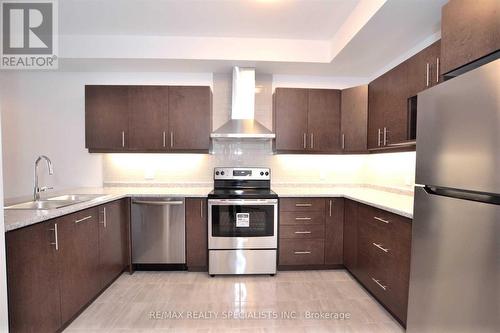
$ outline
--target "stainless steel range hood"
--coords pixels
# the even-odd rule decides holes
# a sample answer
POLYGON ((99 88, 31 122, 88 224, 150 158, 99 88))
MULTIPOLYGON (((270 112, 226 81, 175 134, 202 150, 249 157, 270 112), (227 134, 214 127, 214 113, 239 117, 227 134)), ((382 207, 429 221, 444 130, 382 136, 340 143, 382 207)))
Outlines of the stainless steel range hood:
POLYGON ((231 119, 210 135, 214 139, 250 139, 267 140, 275 138, 275 134, 260 123, 254 119, 255 97, 255 68, 247 68, 233 67, 232 100, 231 119))

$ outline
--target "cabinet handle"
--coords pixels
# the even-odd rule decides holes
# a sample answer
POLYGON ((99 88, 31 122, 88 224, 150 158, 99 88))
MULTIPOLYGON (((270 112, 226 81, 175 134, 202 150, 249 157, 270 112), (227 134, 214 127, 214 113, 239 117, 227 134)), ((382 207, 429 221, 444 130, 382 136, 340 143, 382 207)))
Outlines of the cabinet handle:
POLYGON ((294 251, 294 254, 297 255, 304 255, 311 254, 311 251, 294 251))
POLYGON ((438 56, 436 59, 436 83, 439 83, 440 69, 440 59, 438 56))
POLYGON ((388 131, 386 127, 384 127, 383 134, 383 145, 386 146, 387 144, 387 133, 388 131))
POLYGON ((387 287, 387 286, 382 285, 379 281, 380 280, 377 280, 372 277, 370 278, 381 288, 385 291, 387 287))
POLYGON ((389 249, 383 248, 381 245, 381 244, 372 243, 374 246, 387 253, 388 251, 389 253, 389 249))
POLYGON ((426 65, 426 87, 429 87, 430 81, 430 65, 428 62, 426 65))
POLYGON ((329 200, 329 217, 333 216, 332 215, 332 200, 329 200))
POLYGON ((314 147, 314 135, 312 132, 310 135, 310 148, 313 149, 314 147))
POLYGON ((313 232, 309 231, 296 231, 293 233, 298 234, 310 234, 313 232))
POLYGON ((77 220, 75 220, 75 224, 77 224, 83 222, 92 218, 91 214, 90 216, 85 217, 77 220))
POLYGON ((170 133, 170 147, 173 148, 174 144, 174 134, 172 130, 170 133))
POLYGON ((312 219, 309 217, 296 217, 295 220, 304 220, 307 221, 312 219))
POLYGON ((303 148, 306 149, 307 147, 307 141, 306 143, 307 139, 306 134, 305 132, 303 135, 303 148))
POLYGON ((106 227, 107 229, 107 219, 106 214, 107 216, 106 211, 106 207, 103 207, 103 221, 99 223, 102 223, 105 229, 106 227))
POLYGON ((378 132, 378 145, 380 148, 381 144, 381 130, 379 127, 378 132))
POLYGON ((200 217, 203 218, 203 207, 204 209, 203 204, 203 200, 201 200, 200 203, 200 217))
POLYGON ((122 146, 124 149, 125 145, 125 133, 126 132, 122 131, 122 146))
POLYGON ((345 135, 346 134, 342 133, 342 139, 341 141, 342 149, 345 150, 345 135))
POLYGON ((375 220, 388 224, 390 223, 390 221, 382 219, 382 218, 377 217, 373 217, 375 220))
POLYGON ((166 145, 166 133, 167 132, 163 131, 163 146, 165 149, 166 145))
POLYGON ((51 242, 50 244, 55 246, 55 250, 57 251, 59 250, 58 237, 58 227, 57 223, 54 223, 54 228, 49 230, 54 231, 54 242, 51 242))
POLYGON ((295 206, 298 207, 310 207, 313 205, 310 203, 296 203, 295 206))

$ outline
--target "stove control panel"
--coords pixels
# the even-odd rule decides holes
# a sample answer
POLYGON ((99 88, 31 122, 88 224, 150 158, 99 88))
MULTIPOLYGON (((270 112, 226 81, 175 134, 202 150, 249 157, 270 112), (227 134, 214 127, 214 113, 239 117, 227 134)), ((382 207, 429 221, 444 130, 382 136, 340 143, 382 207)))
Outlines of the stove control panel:
POLYGON ((242 179, 251 180, 270 180, 271 173, 269 168, 247 168, 240 167, 236 168, 214 168, 214 180, 244 180, 242 179))

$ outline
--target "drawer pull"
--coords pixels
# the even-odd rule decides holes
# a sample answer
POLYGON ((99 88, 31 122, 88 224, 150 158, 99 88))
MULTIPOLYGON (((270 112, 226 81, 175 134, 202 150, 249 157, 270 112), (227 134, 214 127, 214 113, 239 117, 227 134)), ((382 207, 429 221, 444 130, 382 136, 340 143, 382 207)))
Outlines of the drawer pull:
POLYGON ((309 231, 296 231, 293 233, 298 234, 310 234, 313 232, 309 231))
POLYGON ((382 219, 382 218, 377 217, 373 217, 375 220, 388 224, 390 223, 390 221, 382 219))
POLYGON ((304 255, 311 254, 311 251, 295 251, 294 254, 297 255, 304 255))
POLYGON ((383 248, 381 245, 381 244, 372 243, 374 246, 387 253, 388 251, 389 253, 389 249, 383 248))
POLYGON ((310 203, 296 203, 295 206, 298 207, 310 207, 313 205, 310 203))
POLYGON ((371 279, 381 288, 385 291, 387 288, 388 287, 383 285, 378 281, 380 280, 377 280, 372 277, 371 279))
POLYGON ((309 217, 296 217, 295 220, 311 220, 311 218, 309 217))
POLYGON ((83 222, 92 218, 91 214, 90 216, 85 217, 81 219, 75 220, 76 225, 77 224, 81 222, 83 222))

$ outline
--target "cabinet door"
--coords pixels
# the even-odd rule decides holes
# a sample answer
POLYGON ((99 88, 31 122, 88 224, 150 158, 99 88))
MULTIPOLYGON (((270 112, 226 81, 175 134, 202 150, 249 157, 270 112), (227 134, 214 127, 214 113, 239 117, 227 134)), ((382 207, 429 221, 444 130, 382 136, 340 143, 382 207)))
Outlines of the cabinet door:
POLYGON ((500 2, 497 0, 483 0, 479 1, 469 0, 451 0, 442 7, 441 30, 441 50, 442 68, 441 73, 445 74, 480 58, 488 55, 500 49, 500 2))
POLYGON ((6 233, 6 252, 10 332, 55 332, 61 327, 61 310, 57 264, 55 222, 49 221, 6 233))
POLYGON ((340 139, 340 90, 326 89, 309 89, 308 108, 308 150, 315 152, 338 152, 341 150, 340 139))
POLYGON ((99 271, 101 274, 101 288, 105 287, 110 283, 123 271, 127 264, 127 231, 128 217, 126 200, 118 200, 99 207, 99 271))
POLYGON ((368 113, 368 148, 371 149, 380 147, 382 143, 381 131, 383 130, 384 124, 385 110, 387 106, 387 100, 388 96, 387 92, 388 88, 388 81, 387 74, 385 74, 372 81, 369 85, 368 100, 369 98, 368 113))
POLYGON ((210 87, 198 86, 172 86, 168 88, 169 94, 168 100, 169 108, 169 131, 167 141, 170 145, 170 149, 174 151, 208 151, 209 147, 211 127, 211 99, 212 101, 210 87))
POLYGON ((59 242, 59 250, 58 255, 60 283, 61 301, 62 322, 64 323, 73 318, 79 311, 84 306, 96 296, 100 289, 99 258, 98 229, 98 208, 96 207, 59 218, 56 220, 58 224, 59 242))
POLYGON ((207 202, 205 198, 200 199, 196 198, 186 198, 186 241, 187 263, 188 270, 193 271, 206 271, 207 269, 208 256, 207 233, 207 202))
POLYGON ((355 275, 357 271, 357 244, 358 205, 356 202, 349 200, 345 200, 344 219, 344 228, 343 251, 343 261, 345 266, 355 275))
POLYGON ((385 145, 396 143, 400 143, 408 140, 408 65, 405 61, 387 73, 387 85, 385 93, 386 99, 384 103, 385 107, 383 119, 384 119, 382 129, 386 128, 386 134, 382 133, 382 140, 385 145))
POLYGON ((132 150, 139 150, 143 151, 152 150, 167 150, 168 114, 168 86, 129 86, 129 113, 130 121, 129 126, 130 134, 128 138, 128 148, 132 150))
POLYGON ((356 87, 342 90, 341 95, 341 146, 343 151, 347 153, 358 152, 365 152, 367 149, 367 133, 368 111, 368 86, 366 85, 356 87))
POLYGON ((85 86, 85 115, 86 147, 90 150, 101 150, 116 151, 125 150, 128 146, 129 125, 128 112, 128 86, 98 86, 85 86))
POLYGON ((344 221, 344 199, 340 198, 336 198, 327 200, 325 227, 325 264, 343 264, 343 243, 344 221))
POLYGON ((409 59, 407 60, 408 72, 408 97, 415 96, 420 92, 437 84, 442 81, 439 74, 440 41, 438 41, 424 49, 409 59))
POLYGON ((307 114, 308 106, 308 90, 295 88, 277 88, 275 92, 274 125, 276 136, 276 150, 284 152, 300 152, 305 150, 307 145, 307 124, 308 118, 307 114))

